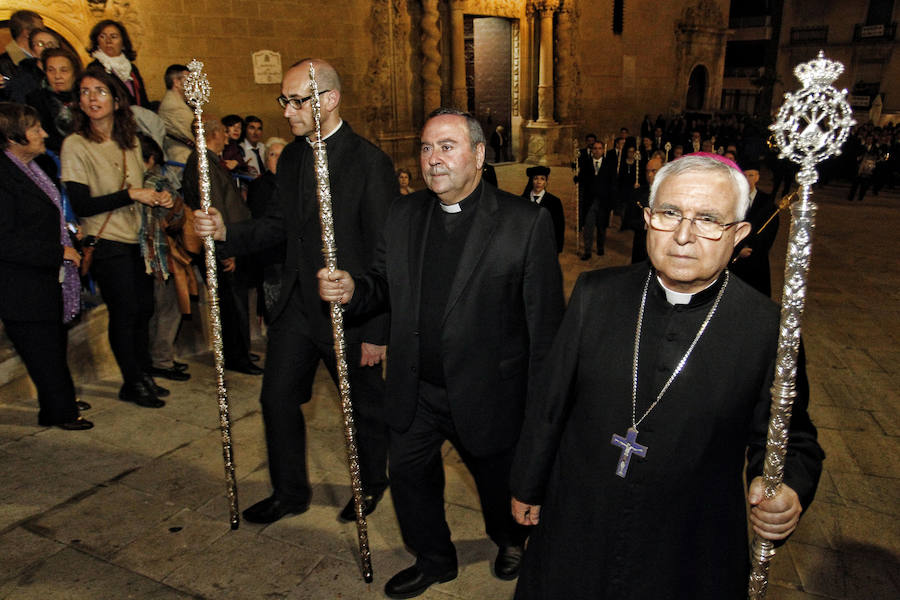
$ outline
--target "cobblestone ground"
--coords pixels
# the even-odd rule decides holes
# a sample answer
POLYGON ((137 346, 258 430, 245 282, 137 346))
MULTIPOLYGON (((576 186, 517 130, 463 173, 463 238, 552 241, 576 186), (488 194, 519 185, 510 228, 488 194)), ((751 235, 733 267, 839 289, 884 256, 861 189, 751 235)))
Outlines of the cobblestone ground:
MULTIPOLYGON (((117 401, 115 379, 80 383, 80 397, 95 406, 88 414, 97 426, 87 433, 37 427, 34 400, 2 397, 0 405, 0 599, 274 599, 381 598, 384 581, 413 560, 403 547, 389 497, 368 520, 375 580, 369 587, 362 582, 356 562, 355 526, 338 522, 337 514, 350 495, 336 395, 329 379, 320 372, 312 402, 304 407, 309 429, 309 461, 315 496, 310 511, 265 527, 244 523, 236 532, 229 529, 211 361, 209 354, 191 358, 191 381, 171 384, 172 396, 164 410, 147 410, 117 401)), ((898 414, 900 312, 900 271, 892 241, 900 230, 900 195, 889 191, 858 204, 845 201, 847 186, 835 185, 816 191, 819 210, 804 330, 813 395, 811 411, 828 457, 818 495, 791 541, 773 558, 770 599, 900 598, 900 486, 898 480, 900 421, 898 414)), ((472 481, 452 449, 446 449, 447 511, 462 566, 457 580, 430 588, 423 599, 511 599, 514 584, 493 579, 488 568, 496 549, 485 538, 472 481)), ((240 503, 244 507, 269 494, 265 447, 258 401, 259 378, 228 374, 240 503)), ((606 255, 584 262, 577 260, 571 231, 562 261, 568 294, 580 270, 627 263, 631 235, 610 229, 606 255)), ((501 186, 517 192, 524 187, 524 165, 498 167, 501 186)), ((554 167, 550 189, 567 201, 573 198, 568 170, 554 167)), ((783 224, 773 254, 774 288, 780 290, 787 226, 783 224)))

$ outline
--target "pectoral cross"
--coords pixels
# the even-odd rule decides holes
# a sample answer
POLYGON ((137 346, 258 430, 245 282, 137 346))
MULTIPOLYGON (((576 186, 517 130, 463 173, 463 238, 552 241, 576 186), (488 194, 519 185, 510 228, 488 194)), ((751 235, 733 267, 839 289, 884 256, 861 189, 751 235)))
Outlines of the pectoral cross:
POLYGON ((628 430, 625 438, 617 434, 613 434, 611 440, 611 445, 622 448, 622 451, 617 464, 616 475, 622 478, 626 477, 631 457, 635 455, 642 457, 646 457, 647 447, 637 443, 636 438, 639 432, 633 427, 628 430))

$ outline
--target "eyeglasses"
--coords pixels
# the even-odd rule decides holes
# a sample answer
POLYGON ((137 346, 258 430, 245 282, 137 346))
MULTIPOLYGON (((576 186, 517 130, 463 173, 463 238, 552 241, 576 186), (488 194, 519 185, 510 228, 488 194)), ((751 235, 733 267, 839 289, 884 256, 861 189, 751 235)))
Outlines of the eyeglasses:
MULTIPOLYGON (((711 217, 701 215, 688 219, 691 225, 691 230, 696 236, 715 241, 720 240, 727 229, 741 222, 737 221, 723 224, 711 217)), ((659 210, 651 210, 650 217, 650 226, 654 229, 667 232, 675 231, 686 218, 681 212, 673 209, 663 209, 659 210)))
MULTIPOLYGON (((301 110, 304 104, 305 103, 313 98, 313 95, 300 98, 292 97, 288 97, 281 95, 276 100, 283 109, 290 105, 295 110, 301 110)), ((329 89, 321 90, 317 93, 320 95, 332 91, 329 89)))
POLYGON ((54 48, 54 49, 59 47, 58 43, 54 41, 37 41, 33 44, 39 48, 54 48))
POLYGON ((80 95, 83 97, 89 97, 92 92, 96 92, 99 96, 104 97, 109 96, 111 92, 106 88, 96 88, 80 88, 80 95))

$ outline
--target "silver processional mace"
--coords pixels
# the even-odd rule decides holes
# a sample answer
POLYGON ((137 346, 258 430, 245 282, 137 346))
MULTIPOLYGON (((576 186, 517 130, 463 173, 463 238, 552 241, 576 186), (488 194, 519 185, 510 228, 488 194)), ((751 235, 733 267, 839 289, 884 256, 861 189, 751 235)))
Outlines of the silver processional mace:
MULTIPOLYGON (((786 259, 775 375, 771 390, 772 399, 763 474, 766 498, 772 498, 782 483, 793 400, 796 395, 795 385, 802 315, 805 306, 816 206, 811 200, 811 187, 818 179, 816 164, 840 153, 854 123, 850 106, 846 99, 847 90, 839 91, 831 85, 845 69, 841 63, 827 60, 821 50, 816 58, 796 66, 794 73, 804 87, 795 94, 785 93, 785 100, 771 129, 780 151, 779 158, 787 158, 801 166, 796 178, 800 186, 799 198, 791 206, 791 224, 786 259)), ((766 596, 769 562, 774 553, 774 543, 755 534, 751 549, 752 567, 748 587, 748 595, 751 600, 761 600, 766 596)))
MULTIPOLYGON (((356 518, 360 564, 364 581, 370 584, 373 580, 373 575, 363 500, 363 486, 361 478, 352 405, 343 321, 343 309, 340 302, 330 302, 330 308, 338 382, 344 426, 345 440, 356 518)), ((315 138, 312 144, 315 160, 316 191, 319 204, 324 263, 329 272, 337 270, 337 248, 335 238, 327 154, 321 132, 321 110, 318 84, 315 78, 315 67, 311 61, 309 68, 311 103, 315 124, 315 138)))
MULTIPOLYGON (((237 529, 240 523, 231 432, 231 425, 227 392, 224 375, 224 361, 221 319, 218 298, 217 261, 213 235, 204 236, 205 256, 210 320, 217 388, 217 402, 222 443, 227 492, 230 508, 230 523, 232 529, 237 529)), ((208 213, 210 206, 210 181, 204 128, 202 118, 203 106, 208 102, 211 88, 203 69, 203 63, 194 58, 187 66, 189 71, 184 84, 186 98, 193 108, 197 123, 196 138, 196 150, 198 158, 200 197, 202 210, 208 213)))

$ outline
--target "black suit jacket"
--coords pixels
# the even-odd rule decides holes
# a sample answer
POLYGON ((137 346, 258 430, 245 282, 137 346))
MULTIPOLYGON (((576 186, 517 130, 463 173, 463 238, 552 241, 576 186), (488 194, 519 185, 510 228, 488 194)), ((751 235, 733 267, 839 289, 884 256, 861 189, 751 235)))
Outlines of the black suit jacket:
MULTIPOLYGON (((223 251, 227 256, 244 255, 286 242, 286 255, 280 298, 270 314, 273 321, 282 316, 296 285, 303 301, 304 314, 285 314, 286 318, 296 319, 314 339, 329 344, 333 341, 329 305, 319 298, 316 274, 324 265, 312 149, 305 138, 299 138, 285 147, 278 163, 275 197, 263 218, 228 227, 223 251)), ((371 263, 391 200, 399 194, 392 161, 383 151, 353 132, 345 121, 336 132, 325 140, 332 200, 338 268, 352 272, 362 272, 371 263)), ((367 320, 345 323, 345 338, 348 343, 368 342, 378 344, 386 344, 388 317, 383 314, 367 320)))
POLYGON ((598 173, 594 173, 593 157, 582 160, 579 170, 578 182, 581 187, 583 204, 588 207, 594 202, 599 201, 601 207, 612 208, 614 203, 613 196, 615 177, 615 153, 613 152, 611 158, 609 152, 604 156, 598 173))
MULTIPOLYGON (((443 364, 449 403, 460 440, 466 449, 476 455, 489 455, 512 447, 518 438, 528 390, 548 350, 560 322, 563 310, 562 282, 549 212, 528 201, 484 183, 465 247, 451 285, 443 321, 443 364)), ((392 205, 372 268, 364 275, 356 277, 356 290, 348 309, 357 315, 376 312, 390 306, 392 315, 387 376, 387 422, 396 431, 406 431, 417 411, 420 353, 418 340, 422 274, 430 266, 423 263, 430 221, 438 206, 437 199, 427 190, 401 197, 392 205)))
MULTIPOLYGON (((564 210, 560 198, 545 191, 541 199, 540 206, 549 212, 553 222, 553 226, 556 243, 557 253, 561 253, 564 245, 565 227, 565 221, 564 210)), ((531 194, 528 192, 522 195, 531 202, 531 194)))
POLYGON ((0 295, 0 318, 24 321, 60 320, 62 316, 62 298, 58 272, 63 261, 63 247, 60 241, 60 212, 49 197, 1 151, 0 154, 0 225, 0 285, 3 291, 0 295))
POLYGON ((774 243, 779 225, 779 218, 777 214, 760 233, 760 229, 775 211, 775 205, 771 195, 757 189, 757 193, 744 219, 751 224, 751 232, 735 249, 733 261, 730 266, 731 270, 743 280, 765 295, 771 296, 771 283, 769 257, 769 253, 774 243), (739 258, 740 252, 744 248, 752 248, 751 256, 744 258, 739 258))

